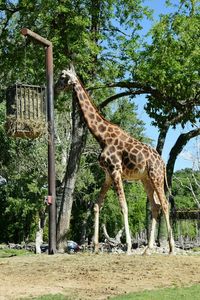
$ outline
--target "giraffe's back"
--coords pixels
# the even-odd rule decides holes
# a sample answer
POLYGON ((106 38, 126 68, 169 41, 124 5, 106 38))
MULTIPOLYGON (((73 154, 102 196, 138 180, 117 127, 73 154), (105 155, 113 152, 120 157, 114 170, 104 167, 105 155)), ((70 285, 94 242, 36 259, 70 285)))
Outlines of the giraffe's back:
POLYGON ((161 174, 163 174, 165 167, 164 163, 161 157, 155 149, 149 146, 134 139, 130 140, 129 138, 130 143, 127 142, 125 146, 125 150, 123 150, 122 157, 122 174, 123 178, 131 180, 139 180, 150 176, 151 177, 153 176, 154 178, 159 180, 161 174))

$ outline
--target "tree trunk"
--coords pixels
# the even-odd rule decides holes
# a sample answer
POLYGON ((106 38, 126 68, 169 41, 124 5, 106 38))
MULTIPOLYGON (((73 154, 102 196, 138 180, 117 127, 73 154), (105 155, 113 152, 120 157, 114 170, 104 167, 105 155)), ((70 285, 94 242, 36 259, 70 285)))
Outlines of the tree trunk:
MULTIPOLYGON (((57 231, 57 246, 59 251, 64 251, 66 236, 69 229, 71 213, 73 201, 73 193, 74 191, 77 172, 79 166, 81 154, 86 142, 86 138, 87 128, 83 119, 82 114, 79 113, 79 108, 78 101, 74 92, 73 96, 72 113, 72 139, 68 162, 65 178, 64 189, 58 220, 57 231)), ((101 1, 92 0, 91 5, 91 15, 92 17, 90 30, 92 34, 94 42, 98 44, 99 35, 98 37, 100 23, 101 1)), ((97 53, 92 58, 92 63, 93 68, 90 69, 90 74, 93 79, 96 75, 97 53)))
MULTIPOLYGON (((198 127, 197 129, 190 131, 186 133, 182 133, 178 138, 176 142, 171 150, 169 155, 169 159, 167 163, 167 179, 169 187, 173 186, 172 185, 172 177, 174 170, 174 168, 177 157, 183 149, 190 139, 200 134, 200 130, 198 127)), ((165 219, 163 215, 164 214, 161 214, 159 219, 158 228, 158 238, 157 236, 158 241, 161 246, 165 246, 166 245, 167 235, 167 231, 165 219)), ((172 208, 172 204, 171 202, 171 206, 172 208)), ((166 138, 166 133, 165 136, 166 138)))
POLYGON ((168 237, 168 233, 166 224, 166 220, 165 219, 162 210, 161 212, 158 219, 158 224, 157 239, 158 245, 165 248, 166 246, 167 248, 168 241, 167 243, 168 237))
POLYGON ((67 167, 64 182, 64 187, 58 219, 57 230, 57 245, 58 251, 65 251, 67 234, 69 229, 71 213, 73 201, 73 196, 75 185, 76 177, 80 161, 81 154, 86 142, 86 126, 81 115, 76 97, 76 96, 73 92, 72 101, 72 138, 67 167))
POLYGON ((147 241, 149 241, 150 234, 151 230, 151 226, 152 216, 150 202, 147 196, 146 203, 146 225, 147 237, 147 241))
MULTIPOLYGON (((159 245, 163 245, 166 243, 167 239, 167 230, 165 222, 165 219, 162 213, 161 213, 158 219, 158 226, 157 237, 156 239, 159 244, 159 245)), ((165 125, 161 130, 160 128, 159 137, 158 135, 158 140, 156 149, 161 156, 162 154, 162 153, 164 145, 166 138, 167 133, 169 128, 169 125, 165 125)))
POLYGON ((156 149, 161 156, 162 154, 162 153, 166 137, 167 133, 169 129, 169 125, 166 125, 162 130, 161 128, 159 134, 158 138, 157 145, 156 149))
POLYGON ((176 142, 170 152, 169 157, 167 164, 167 176, 169 187, 173 186, 172 185, 172 177, 174 170, 175 163, 178 155, 180 154, 184 147, 188 142, 191 138, 198 136, 200 133, 200 128, 197 128, 186 133, 182 133, 178 138, 176 142))

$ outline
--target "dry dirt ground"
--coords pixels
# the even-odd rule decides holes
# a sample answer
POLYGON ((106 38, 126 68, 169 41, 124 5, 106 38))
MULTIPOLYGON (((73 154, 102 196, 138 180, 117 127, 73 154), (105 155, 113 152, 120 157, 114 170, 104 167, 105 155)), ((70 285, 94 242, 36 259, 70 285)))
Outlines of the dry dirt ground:
POLYGON ((200 284, 200 255, 178 255, 174 256, 155 254, 148 256, 134 255, 128 256, 124 254, 86 254, 81 253, 71 255, 67 254, 59 255, 33 255, 20 257, 0 258, 0 300, 20 299, 35 296, 60 293, 70 297, 70 299, 83 300, 87 299, 100 300, 111 298, 116 295, 148 289, 153 289, 172 286, 189 286, 195 284, 200 284))

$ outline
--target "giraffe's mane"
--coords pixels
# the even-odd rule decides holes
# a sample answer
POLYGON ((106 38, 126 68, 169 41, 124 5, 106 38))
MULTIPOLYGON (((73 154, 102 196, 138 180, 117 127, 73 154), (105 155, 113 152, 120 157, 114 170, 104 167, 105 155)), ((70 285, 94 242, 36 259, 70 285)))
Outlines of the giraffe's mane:
POLYGON ((115 126, 121 129, 119 130, 123 130, 117 125, 112 123, 105 118, 99 111, 96 105, 95 105, 93 100, 84 86, 82 82, 78 76, 76 76, 79 82, 79 83, 83 89, 89 99, 95 110, 98 115, 108 124, 113 125, 111 126, 115 126))

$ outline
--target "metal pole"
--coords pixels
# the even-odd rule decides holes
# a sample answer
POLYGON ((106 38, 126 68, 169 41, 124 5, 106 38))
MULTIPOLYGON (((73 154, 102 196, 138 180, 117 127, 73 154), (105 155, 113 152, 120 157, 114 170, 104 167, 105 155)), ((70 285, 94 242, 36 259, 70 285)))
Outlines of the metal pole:
POLYGON ((54 254, 56 251, 56 198, 55 175, 55 160, 54 137, 54 104, 53 75, 53 54, 52 45, 46 48, 46 63, 47 85, 47 105, 48 127, 48 133, 49 131, 48 140, 48 195, 53 197, 49 208, 49 254, 54 254))
POLYGON ((47 109, 48 131, 48 192, 49 214, 49 249, 48 254, 52 254, 56 253, 56 197, 55 174, 55 158, 54 135, 54 107, 53 102, 54 104, 53 75, 53 48, 52 43, 39 35, 24 27, 21 31, 22 34, 31 38, 37 41, 37 42, 45 47, 46 69, 47 91, 47 109))

